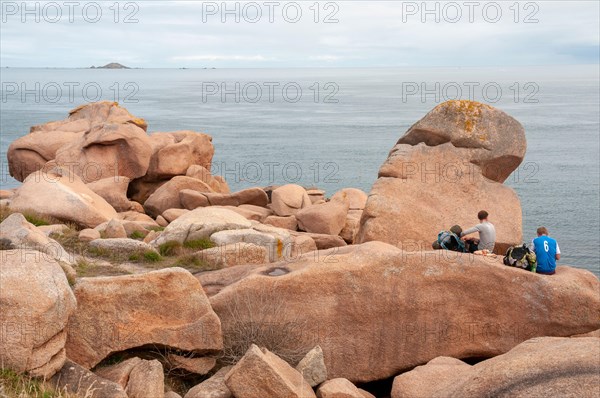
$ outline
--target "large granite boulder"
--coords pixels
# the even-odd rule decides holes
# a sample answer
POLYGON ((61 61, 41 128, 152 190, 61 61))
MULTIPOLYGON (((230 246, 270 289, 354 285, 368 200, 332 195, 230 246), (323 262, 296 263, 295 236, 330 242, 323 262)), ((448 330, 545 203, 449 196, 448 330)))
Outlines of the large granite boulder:
POLYGON ((150 243, 157 247, 164 243, 172 241, 182 243, 189 240, 207 239, 213 234, 219 231, 238 229, 246 229, 251 227, 251 222, 242 216, 230 210, 219 208, 206 207, 208 208, 199 208, 188 212, 182 215, 168 225, 157 238, 150 243))
POLYGON ((329 378, 344 377, 355 383, 384 379, 425 363, 438 356, 448 356, 457 358, 490 357, 505 353, 521 342, 535 336, 568 336, 597 329, 600 311, 599 280, 589 271, 568 267, 559 267, 555 276, 545 276, 501 265, 501 259, 443 251, 405 252, 383 242, 371 242, 364 244, 308 253, 297 259, 255 268, 240 266, 243 271, 238 279, 210 298, 212 306, 221 319, 226 350, 239 342, 238 333, 253 325, 258 318, 266 325, 265 336, 286 335, 285 339, 277 341, 277 353, 321 345, 329 378))
POLYGON ((190 190, 198 192, 212 192, 212 189, 204 182, 191 177, 181 176, 176 176, 156 189, 148 198, 144 203, 144 208, 147 214, 153 217, 160 215, 166 210, 176 208, 183 208, 180 197, 180 192, 184 190, 190 190))
POLYGON ((488 396, 499 397, 537 397, 553 395, 564 397, 597 397, 600 384, 600 339, 594 337, 578 338, 539 337, 525 341, 506 353, 471 366, 451 358, 436 358, 426 365, 395 377, 391 398, 428 396, 439 398, 464 398, 488 396))
POLYGON ((76 301, 63 271, 56 261, 33 250, 1 250, 0 255, 0 322, 2 338, 0 340, 0 364, 4 367, 19 372, 26 372, 32 376, 48 378, 61 369, 66 359, 64 346, 67 336, 66 325, 76 306, 76 301))
POLYGON ((325 203, 308 206, 298 211, 295 216, 297 220, 299 229, 311 233, 333 235, 337 235, 341 232, 345 225, 349 207, 349 201, 344 193, 342 195, 334 198, 330 201, 325 203))
POLYGON ((183 131, 169 132, 156 132, 150 135, 150 142, 152 149, 152 153, 149 167, 147 177, 154 180, 168 179, 178 175, 185 175, 191 165, 197 165, 201 166, 205 169, 210 170, 214 152, 214 148, 212 144, 212 137, 209 135, 187 130, 183 131))
POLYGON ((288 216, 295 215, 300 210, 312 204, 306 190, 301 186, 294 184, 289 184, 275 188, 271 193, 271 208, 276 215, 281 216, 288 216))
POLYGON ((93 128, 104 123, 123 124, 133 124, 145 130, 147 126, 144 120, 131 115, 125 108, 120 107, 116 102, 102 101, 81 106, 70 111, 68 118, 64 120, 46 123, 41 125, 31 127, 29 134, 19 138, 10 144, 7 154, 10 174, 17 180, 22 181, 30 174, 42 168, 47 162, 55 159, 57 151, 64 146, 82 138, 84 134, 93 128))
POLYGON ((216 352, 222 348, 222 339, 219 319, 213 311, 199 281, 188 272, 178 267, 142 274, 110 277, 82 278, 73 289, 78 303, 78 309, 69 320, 66 349, 68 357, 87 368, 91 368, 110 354, 132 348, 150 345, 166 347, 203 354, 216 352))
POLYGON ((0 223, 0 238, 4 246, 8 246, 12 249, 28 249, 40 251, 50 258, 62 263, 71 264, 74 262, 74 258, 66 252, 62 246, 56 241, 50 238, 43 232, 33 224, 29 223, 23 215, 19 213, 13 213, 0 223))
POLYGON ((62 393, 72 394, 73 396, 91 398, 129 398, 126 392, 119 384, 99 376, 87 369, 72 361, 67 359, 63 367, 49 381, 54 388, 62 393))
POLYGON ((146 132, 141 128, 133 124, 111 124, 105 123, 94 127, 79 138, 60 148, 56 153, 55 162, 60 165, 69 165, 82 180, 87 183, 111 177, 122 176, 132 179, 144 176, 148 169, 151 153, 150 139, 146 132))
POLYGON ((266 349, 262 349, 253 344, 241 359, 229 372, 225 377, 225 384, 236 398, 286 397, 293 398, 317 398, 310 386, 300 373, 279 357, 266 349))
POLYGON ((144 211, 143 207, 137 202, 131 201, 127 196, 128 187, 131 180, 129 177, 117 176, 102 179, 86 184, 90 189, 103 198, 118 212, 123 212, 134 211, 143 213, 144 211))
POLYGON ((100 196, 92 191, 79 177, 65 168, 59 167, 54 167, 48 170, 39 170, 29 175, 25 180, 11 200, 10 207, 13 211, 20 211, 33 210, 37 213, 53 217, 66 222, 72 222, 83 227, 93 228, 100 224, 118 216, 114 208, 100 196))
POLYGON ((464 160, 480 166, 483 175, 490 180, 502 183, 519 165, 523 161, 526 150, 526 141, 524 128, 517 120, 499 109, 477 102, 465 100, 451 100, 438 105, 424 117, 413 125, 396 144, 416 145, 422 143, 428 146, 436 146, 447 143, 460 150, 464 160))
POLYGON ((490 221, 496 226, 497 236, 495 251, 502 254, 510 246, 522 243, 522 217, 519 199, 512 189, 501 184, 505 178, 518 166, 524 155, 526 145, 523 130, 516 120, 500 111, 485 105, 467 101, 450 101, 440 105, 409 129, 392 150, 379 171, 379 177, 373 186, 361 219, 361 223, 356 239, 357 243, 377 240, 395 245, 407 251, 428 250, 439 232, 457 224, 466 229, 478 223, 477 214, 480 210, 486 210, 490 215, 490 221), (491 172, 498 172, 498 176, 491 176, 491 172))
POLYGON ((442 390, 446 391, 449 386, 458 383, 460 383, 470 375, 471 365, 468 364, 458 359, 449 357, 436 357, 424 365, 419 366, 412 370, 397 376, 394 379, 392 391, 392 398, 413 398, 430 397, 442 390), (435 383, 431 382, 435 379, 435 383))

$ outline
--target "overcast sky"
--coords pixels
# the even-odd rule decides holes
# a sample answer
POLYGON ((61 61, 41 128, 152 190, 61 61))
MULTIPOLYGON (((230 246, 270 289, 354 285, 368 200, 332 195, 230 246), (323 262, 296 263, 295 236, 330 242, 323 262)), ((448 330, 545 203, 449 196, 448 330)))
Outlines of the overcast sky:
POLYGON ((82 67, 117 62, 134 67, 370 67, 403 66, 486 66, 584 64, 599 63, 600 27, 598 1, 550 1, 520 2, 516 8, 513 0, 493 2, 485 1, 427 2, 428 15, 419 1, 323 1, 314 6, 315 1, 284 1, 228 2, 226 11, 220 2, 182 1, 160 2, 153 1, 113 2, 28 2, 28 10, 23 9, 22 2, 2 1, 2 19, 0 39, 1 66, 21 67, 82 67), (102 16, 98 15, 97 4, 101 4, 102 16))

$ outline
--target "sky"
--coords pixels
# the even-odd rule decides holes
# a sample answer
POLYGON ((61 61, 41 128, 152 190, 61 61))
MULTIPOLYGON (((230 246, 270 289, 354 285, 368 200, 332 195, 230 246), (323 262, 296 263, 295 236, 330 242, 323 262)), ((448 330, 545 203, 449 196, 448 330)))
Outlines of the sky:
POLYGON ((7 1, 1 0, 0 67, 86 67, 116 62, 132 67, 151 68, 208 67, 231 68, 447 66, 497 66, 599 64, 600 32, 599 1, 410 1, 257 1, 253 2, 191 1, 7 1))

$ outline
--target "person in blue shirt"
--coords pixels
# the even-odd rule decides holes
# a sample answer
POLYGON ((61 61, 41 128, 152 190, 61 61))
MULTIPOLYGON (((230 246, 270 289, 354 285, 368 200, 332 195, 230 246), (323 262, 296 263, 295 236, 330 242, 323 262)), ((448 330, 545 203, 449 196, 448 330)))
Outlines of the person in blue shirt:
POLYGON ((536 272, 540 274, 551 275, 555 274, 556 261, 560 259, 560 249, 556 240, 548 236, 548 230, 544 227, 539 227, 537 230, 537 235, 538 237, 533 240, 533 249, 537 258, 537 267, 536 272))

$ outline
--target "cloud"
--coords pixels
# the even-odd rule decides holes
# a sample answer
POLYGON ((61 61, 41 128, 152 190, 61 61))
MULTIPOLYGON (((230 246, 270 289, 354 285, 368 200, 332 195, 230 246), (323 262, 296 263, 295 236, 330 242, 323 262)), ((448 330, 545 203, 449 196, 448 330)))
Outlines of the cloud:
POLYGON ((268 60, 268 59, 260 55, 247 56, 243 55, 212 55, 204 54, 202 55, 196 55, 176 56, 171 58, 172 61, 240 61, 263 62, 268 60))
POLYGON ((93 23, 89 22, 90 16, 81 13, 86 2, 80 2, 72 21, 67 18, 66 9, 59 23, 48 23, 42 14, 40 23, 30 17, 23 23, 20 13, 2 16, 7 20, 1 24, 0 51, 3 66, 74 67, 113 62, 131 63, 135 67, 257 67, 312 67, 321 65, 347 67, 392 66, 478 66, 583 63, 598 63, 597 49, 600 45, 600 6, 598 2, 584 1, 562 2, 548 1, 499 2, 479 1, 470 21, 465 2, 365 1, 305 2, 276 1, 277 6, 270 10, 262 1, 254 2, 260 6, 260 19, 247 2, 224 2, 152 1, 117 2, 119 13, 115 13, 114 2, 102 2, 102 19, 93 23), (449 4, 457 4, 462 9, 459 21, 449 10, 449 4), (501 18, 493 22, 492 4, 500 4, 501 18))

